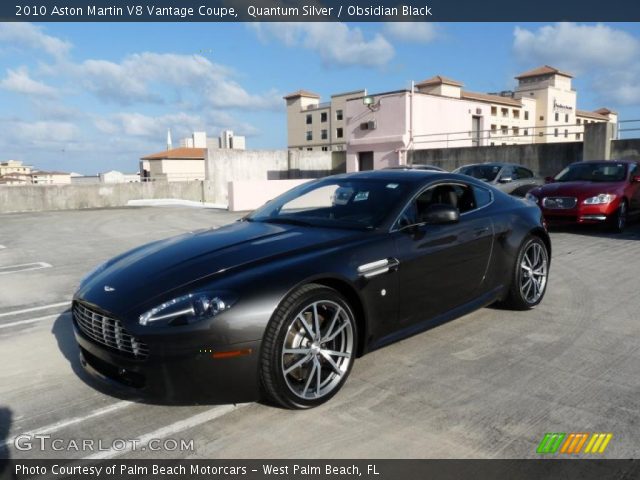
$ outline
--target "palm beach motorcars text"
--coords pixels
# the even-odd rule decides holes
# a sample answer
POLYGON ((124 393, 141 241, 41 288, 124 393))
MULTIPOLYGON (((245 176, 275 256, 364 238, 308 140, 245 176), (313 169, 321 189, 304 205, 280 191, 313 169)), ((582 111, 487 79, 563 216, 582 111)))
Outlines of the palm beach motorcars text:
POLYGON ((49 473, 57 476, 82 475, 88 475, 98 478, 103 472, 106 476, 119 475, 209 475, 247 475, 248 471, 247 466, 240 466, 226 465, 218 466, 194 464, 190 464, 188 471, 185 465, 168 466, 155 464, 150 466, 130 464, 97 465, 93 466, 83 465, 64 465, 54 464, 49 468, 43 465, 27 465, 16 463, 14 469, 15 475, 45 475, 49 473))
POLYGON ((232 225, 190 233, 141 246, 101 265, 81 282, 72 305, 74 330, 80 348, 82 365, 98 379, 134 393, 173 398, 226 397, 227 401, 254 400, 261 395, 287 408, 307 408, 322 404, 338 392, 346 380, 356 357, 494 302, 503 300, 516 309, 530 309, 541 301, 546 290, 552 247, 540 210, 534 203, 510 196, 470 176, 418 170, 384 170, 331 176, 304 184, 271 201, 232 225))

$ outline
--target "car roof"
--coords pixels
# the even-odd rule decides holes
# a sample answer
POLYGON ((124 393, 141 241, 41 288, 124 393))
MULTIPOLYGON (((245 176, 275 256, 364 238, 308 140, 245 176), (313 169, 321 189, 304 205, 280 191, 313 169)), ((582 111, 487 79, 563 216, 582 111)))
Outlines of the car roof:
POLYGON ((333 176, 333 178, 350 178, 368 180, 422 182, 426 179, 431 178, 435 179, 444 175, 451 175, 447 172, 444 172, 432 170, 414 169, 387 169, 385 170, 373 170, 341 174, 333 176))
POLYGON ((573 164, 579 164, 600 163, 624 163, 628 164, 635 163, 639 163, 635 160, 629 159, 615 159, 607 160, 601 159, 603 160, 595 160, 581 161, 573 162, 573 164))
POLYGON ((486 166, 493 167, 495 166, 500 167, 511 166, 527 168, 529 167, 514 163, 502 162, 487 162, 483 163, 478 163, 463 165, 458 168, 460 168, 480 166, 486 166))

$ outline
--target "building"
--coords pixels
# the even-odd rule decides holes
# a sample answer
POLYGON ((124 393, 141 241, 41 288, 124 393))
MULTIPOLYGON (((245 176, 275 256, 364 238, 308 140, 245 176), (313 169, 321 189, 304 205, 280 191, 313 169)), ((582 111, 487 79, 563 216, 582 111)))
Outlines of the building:
MULTIPOLYGON (((217 138, 209 139, 207 137, 206 132, 194 132, 191 137, 184 138, 180 142, 180 147, 191 148, 227 149, 245 150, 246 146, 246 141, 244 136, 234 135, 233 130, 223 130, 217 138)), ((172 149, 170 143, 168 143, 168 150, 172 149)))
POLYGON ((117 171, 114 170, 98 174, 100 183, 105 183, 109 184, 116 183, 133 183, 140 182, 140 173, 127 174, 117 171))
POLYGON ((4 162, 0 162, 0 184, 7 185, 18 185, 31 183, 31 176, 32 166, 24 165, 22 161, 13 160, 9 160, 4 162))
POLYGON ((35 184, 44 185, 64 185, 71 184, 71 177, 70 173, 65 172, 53 171, 48 171, 39 170, 31 172, 31 183, 35 184))
POLYGON ((309 151, 319 150, 324 151, 339 151, 346 150, 346 102, 351 99, 366 97, 366 90, 360 90, 333 95, 330 102, 320 103, 320 96, 312 92, 300 90, 284 97, 287 109, 287 124, 288 148, 309 151))
MULTIPOLYGON (((577 109, 577 93, 572 87, 572 75, 552 67, 543 66, 516 76, 518 84, 515 90, 496 93, 481 93, 465 90, 459 81, 438 75, 416 83, 413 88, 368 95, 363 91, 346 94, 345 108, 340 111, 344 122, 342 146, 347 150, 347 172, 405 164, 408 150, 439 148, 486 146, 577 141, 582 141, 585 123, 608 122, 617 124, 617 114, 607 109, 588 112, 577 109)), ((290 149, 316 148, 314 119, 324 111, 332 112, 331 104, 319 104, 319 97, 311 92, 300 91, 286 97, 289 144, 290 149), (307 124, 306 110, 319 113, 307 124), (304 141, 300 138, 306 127, 304 141)), ((331 140, 319 146, 333 148, 331 140)))
POLYGON ((171 182, 201 180, 205 180, 205 164, 206 148, 195 148, 181 147, 152 154, 141 158, 140 165, 140 176, 143 181, 164 181, 171 182))

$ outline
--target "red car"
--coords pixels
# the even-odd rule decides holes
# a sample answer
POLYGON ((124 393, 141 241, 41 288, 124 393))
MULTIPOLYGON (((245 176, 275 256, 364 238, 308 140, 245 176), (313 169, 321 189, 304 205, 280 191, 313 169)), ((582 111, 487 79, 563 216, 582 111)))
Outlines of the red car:
POLYGON ((539 205, 548 224, 608 224, 614 232, 622 232, 629 219, 640 216, 640 165, 639 161, 621 160, 614 161, 597 161, 577 162, 568 166, 545 184, 530 191, 526 197, 539 205))

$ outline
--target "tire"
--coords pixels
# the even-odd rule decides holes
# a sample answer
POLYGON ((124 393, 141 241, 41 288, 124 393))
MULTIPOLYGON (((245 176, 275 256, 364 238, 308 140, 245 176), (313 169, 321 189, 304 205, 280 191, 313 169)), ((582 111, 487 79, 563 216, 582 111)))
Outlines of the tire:
POLYGON ((627 203, 625 199, 623 199, 620 204, 616 212, 612 217, 611 221, 610 230, 616 233, 622 233, 626 226, 628 218, 628 208, 627 203))
POLYGON ((541 302, 545 294, 548 279, 549 265, 549 257, 547 248, 544 242, 538 236, 528 236, 522 244, 518 252, 513 270, 511 284, 506 301, 506 305, 517 310, 525 310, 533 308, 541 302))
POLYGON ((355 318, 347 301, 339 292, 322 285, 308 284, 297 290, 282 302, 270 321, 264 335, 260 361, 260 372, 263 392, 270 401, 286 408, 303 409, 315 407, 329 400, 341 389, 351 371, 357 350, 357 328, 355 318))

